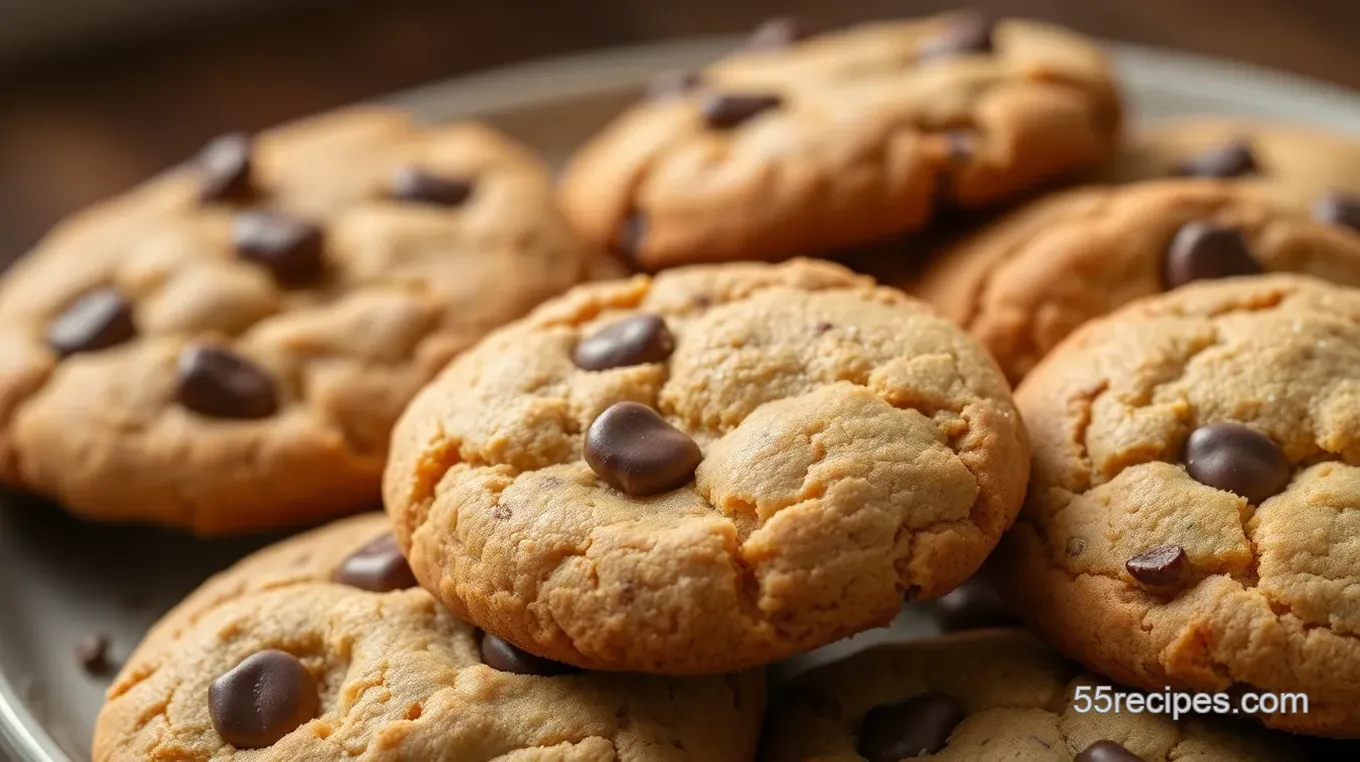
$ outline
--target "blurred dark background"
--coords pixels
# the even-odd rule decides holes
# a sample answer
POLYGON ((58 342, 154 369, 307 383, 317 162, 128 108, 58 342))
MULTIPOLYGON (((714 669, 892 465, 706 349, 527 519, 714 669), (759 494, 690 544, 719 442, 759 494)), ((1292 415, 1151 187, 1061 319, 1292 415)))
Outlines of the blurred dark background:
MULTIPOLYGON (((26 249, 51 224, 74 209, 118 191, 195 151, 208 137, 228 129, 257 129, 290 118, 475 70, 543 56, 691 35, 744 31, 771 15, 791 14, 823 27, 879 16, 911 16, 960 5, 948 2, 889 0, 361 0, 0 0, 0 260, 26 249)), ((977 0, 968 5, 994 12, 1056 21, 1093 35, 1206 53, 1295 72, 1360 89, 1360 3, 1355 0, 977 0)))

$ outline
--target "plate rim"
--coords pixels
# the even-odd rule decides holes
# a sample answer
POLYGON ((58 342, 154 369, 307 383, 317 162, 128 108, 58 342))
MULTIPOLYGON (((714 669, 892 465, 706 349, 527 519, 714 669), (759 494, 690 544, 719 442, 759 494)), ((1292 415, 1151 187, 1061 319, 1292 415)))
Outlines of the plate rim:
POLYGON ((8 675, 0 669, 0 751, 10 755, 14 758, 13 762, 74 762, 59 745, 22 699, 8 675))
MULTIPOLYGON (((715 35, 613 47, 507 65, 410 88, 381 98, 377 102, 434 115, 439 120, 474 117, 489 118, 533 104, 543 104, 611 94, 645 86, 651 75, 674 65, 677 60, 709 61, 738 47, 742 36, 715 35)), ((1360 91, 1324 80, 1260 65, 1155 46, 1092 38, 1110 57, 1122 90, 1188 95, 1205 104, 1203 115, 1223 114, 1221 108, 1255 102, 1282 114, 1275 117, 1360 135, 1360 91), (1214 92, 1185 83, 1212 80, 1214 92)), ((1137 105, 1127 110, 1136 120, 1137 105)))
MULTIPOLYGON (((656 73, 680 61, 707 62, 734 48, 741 37, 724 35, 691 38, 600 49, 512 64, 407 89, 374 101, 408 109, 424 120, 439 121, 476 117, 489 119, 531 106, 565 102, 641 88, 656 73)), ((1152 92, 1187 95, 1205 104, 1204 114, 1222 113, 1222 106, 1260 103, 1280 113, 1275 117, 1360 134, 1360 91, 1298 74, 1198 54, 1107 40, 1097 40, 1113 61, 1125 95, 1152 92), (1212 81, 1214 92, 1184 83, 1212 81)), ((74 762, 30 708, 8 673, 0 669, 0 749, 18 762, 74 762)))

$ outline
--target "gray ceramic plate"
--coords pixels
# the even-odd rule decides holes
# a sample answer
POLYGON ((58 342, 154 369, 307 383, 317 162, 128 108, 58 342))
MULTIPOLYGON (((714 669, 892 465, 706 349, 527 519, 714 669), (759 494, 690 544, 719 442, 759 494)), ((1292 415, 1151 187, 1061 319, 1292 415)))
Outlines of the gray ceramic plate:
MULTIPOLYGON (((0 746, 7 747, 15 762, 69 762, 88 759, 89 741, 105 682, 84 675, 71 653, 83 634, 99 629, 113 635, 115 657, 124 656, 158 616, 210 574, 274 537, 207 542, 153 529, 84 526, 47 505, 29 499, 0 500, 0 746)), ((518 66, 413 91, 389 99, 435 121, 473 116, 488 120, 558 161, 635 96, 641 85, 658 70, 699 66, 731 48, 734 41, 710 39, 628 49, 518 66)), ((1143 121, 1190 113, 1212 113, 1293 119, 1341 129, 1360 129, 1360 95, 1277 73, 1158 51, 1116 45, 1119 65, 1135 111, 1143 121)), ((809 664, 875 642, 929 630, 919 613, 909 609, 892 629, 870 632, 778 668, 784 676, 809 664)))

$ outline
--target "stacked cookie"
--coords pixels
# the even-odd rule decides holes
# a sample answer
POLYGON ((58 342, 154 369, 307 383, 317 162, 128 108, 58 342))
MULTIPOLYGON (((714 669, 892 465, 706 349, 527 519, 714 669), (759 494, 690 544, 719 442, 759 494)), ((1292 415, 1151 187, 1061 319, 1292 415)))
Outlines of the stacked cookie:
POLYGON ((1024 512, 994 560, 1001 589, 1039 635, 1103 674, 1138 688, 1212 692, 1303 693, 1309 698, 1307 712, 1274 711, 1260 717, 1268 725, 1297 732, 1352 737, 1360 731, 1351 602, 1351 514, 1355 500, 1354 379, 1360 360, 1352 337, 1360 335, 1360 291, 1297 276, 1275 275, 1196 285, 1130 306, 1078 330, 1037 367, 1019 389, 1018 398, 1035 438, 1034 483, 1024 512))
POLYGON ((1159 127, 1133 140, 1093 177, 1101 184, 1056 191, 1023 206, 947 247, 928 267, 913 290, 983 341, 1015 383, 1081 323, 1105 314, 1133 300, 1177 288, 1192 281, 1281 271, 1303 273, 1345 285, 1360 286, 1360 142, 1310 130, 1216 119, 1188 119, 1159 127))
POLYGON ((1039 762, 1130 762, 1190 759, 1217 762, 1302 762, 1305 758, 1293 741, 1285 736, 1215 718, 1191 717, 1175 720, 1168 715, 1127 711, 1084 712, 1082 698, 1120 689, 1103 678, 1080 669, 1021 630, 992 629, 868 649, 832 665, 807 673, 793 688, 765 726, 764 762, 846 761, 895 762, 905 759, 964 760, 1019 760, 1039 762))
POLYGON ((764 664, 891 621, 905 596, 938 597, 972 575, 1014 517, 1026 485, 1029 454, 1025 434, 1001 374, 976 341, 906 296, 831 264, 797 260, 782 265, 734 264, 677 269, 649 277, 577 288, 460 356, 416 398, 397 427, 385 481, 385 503, 417 578, 456 614, 538 654, 587 668, 702 675, 764 664))
POLYGON ((574 157, 555 194, 539 161, 481 125, 421 126, 392 111, 368 108, 209 146, 198 160, 60 228, 0 285, 2 475, 91 519, 156 521, 210 534, 308 523, 382 503, 386 512, 345 519, 263 550, 209 581, 153 628, 111 687, 93 741, 97 762, 152 759, 801 762, 914 759, 1082 762, 1303 759, 1296 738, 1225 719, 1076 711, 1073 698, 1091 690, 1305 691, 1314 702, 1309 715, 1262 714, 1265 725, 1319 735, 1358 735, 1349 536, 1360 292, 1305 276, 1360 284, 1360 214, 1348 140, 1207 119, 1126 140, 1115 80, 1096 45, 1048 25, 955 14, 817 34, 784 19, 763 26, 740 51, 699 72, 669 75, 574 157), (990 555, 1001 595, 1043 641, 1013 627, 887 646, 820 667, 787 685, 767 718, 764 666, 891 622, 906 602, 930 600, 945 630, 1010 624, 977 572, 990 555), (927 263, 925 234, 947 218, 960 233, 927 263), (827 258, 892 278, 885 286, 827 258))
POLYGON ((835 255, 917 233, 949 209, 980 210, 1010 200, 1043 183, 1090 168, 1113 153, 1120 128, 1120 102, 1104 56, 1096 45, 1060 29, 1032 22, 991 20, 968 13, 917 21, 864 24, 846 31, 817 35, 784 19, 758 30, 745 49, 696 74, 664 78, 645 101, 623 115, 580 151, 563 178, 562 203, 578 229, 594 243, 616 246, 644 270, 697 262, 835 255))
POLYGON ((547 169, 529 153, 481 125, 420 126, 398 111, 363 107, 272 131, 253 139, 232 135, 210 144, 198 159, 61 225, 6 275, 0 290, 0 475, 11 483, 55 498, 78 515, 101 521, 151 521, 207 534, 294 526, 376 505, 391 426, 410 397, 448 361, 490 330, 593 274, 601 259, 578 240, 555 209, 547 169))
POLYGON ((381 513, 347 519, 270 547, 213 578, 155 626, 110 688, 94 734, 94 760, 202 759, 337 760, 346 759, 483 760, 750 759, 764 702, 764 675, 757 673, 685 679, 611 673, 588 674, 531 655, 452 616, 412 580, 381 513))

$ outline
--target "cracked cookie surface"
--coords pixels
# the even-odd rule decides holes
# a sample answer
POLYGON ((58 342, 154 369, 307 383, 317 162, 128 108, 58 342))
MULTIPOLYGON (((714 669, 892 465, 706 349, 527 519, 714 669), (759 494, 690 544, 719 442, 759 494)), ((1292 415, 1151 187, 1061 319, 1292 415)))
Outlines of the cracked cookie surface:
MULTIPOLYGON (((391 532, 385 516, 370 514, 341 521, 267 548, 207 582, 153 628, 111 687, 95 727, 94 762, 142 762, 146 759, 287 761, 390 760, 472 762, 748 762, 753 756, 763 709, 764 676, 758 672, 696 679, 548 670, 512 652, 489 652, 478 630, 454 618, 420 588, 384 590, 354 562, 352 554, 375 553, 378 561, 401 563, 394 544, 385 547, 395 557, 383 559, 373 540, 391 532), (226 689, 218 678, 258 654, 280 652, 302 663, 317 701, 310 714, 274 729, 274 742, 246 750, 229 744, 216 730, 224 716, 209 694, 226 689), (348 573, 368 589, 342 584, 348 573)), ((277 690, 278 671, 261 684, 264 691, 277 690)), ((256 711, 268 718, 269 702, 261 701, 256 711)))
POLYGON ((830 263, 797 260, 786 263, 696 266, 609 284, 581 286, 490 337, 450 365, 409 407, 396 429, 384 486, 385 504, 419 580, 453 611, 528 650, 578 667, 702 674, 768 662, 892 620, 905 594, 934 598, 972 574, 1014 517, 1028 478, 1028 443, 1003 377, 978 343, 916 301, 830 263))
POLYGON ((216 141, 199 159, 64 223, 4 277, 0 292, 0 470, 8 481, 50 496, 86 518, 171 524, 211 533, 295 525, 376 505, 391 425, 408 400, 447 360, 492 329, 590 276, 597 264, 554 208, 547 170, 523 150, 479 124, 420 127, 399 111, 364 107, 296 123, 248 139, 238 136, 216 141))
POLYGON ((1177 722, 1164 715, 1128 712, 1077 712, 1076 689, 1109 686, 1116 692, 1128 692, 1080 669, 1020 630, 988 630, 871 649, 815 670, 795 681, 770 715, 761 750, 761 762, 855 762, 899 759, 882 739, 901 744, 925 736, 930 759, 942 762, 1113 762, 1195 760, 1199 762, 1303 762, 1291 739, 1248 724, 1195 716, 1177 722), (889 710, 924 694, 954 701, 956 711, 931 717, 919 697, 917 711, 899 710, 888 728, 876 727, 889 710), (1100 742, 1116 744, 1135 756, 1079 756, 1100 742))
POLYGON ((1355 602, 1360 485, 1360 291, 1298 276, 1276 275, 1197 285, 1133 305, 1083 327, 1040 364, 1016 393, 1034 442, 1033 482, 1022 514, 993 557, 995 584, 1029 626, 1060 650, 1120 682, 1152 690, 1303 692, 1309 697, 1308 712, 1260 717, 1269 726, 1318 735, 1360 736, 1360 609, 1355 602))
POLYGON ((1360 140, 1311 128, 1211 117, 1192 117, 1160 124, 1134 137, 1090 180, 1098 185, 1057 192, 1030 203, 947 246, 911 289, 982 340, 1015 383, 1080 323, 1109 312, 1134 299, 1159 293, 1174 285, 1166 271, 1168 252, 1178 230, 1191 222, 1206 221, 1241 229, 1258 270, 1301 272, 1350 285, 1360 285, 1360 140))
POLYGON ((924 228, 943 208, 986 208, 1063 174, 1090 168, 1110 154, 1120 127, 1120 105, 1105 59, 1095 44, 1063 30, 1038 23, 955 14, 910 21, 881 22, 769 44, 768 36, 657 93, 620 117, 576 155, 564 178, 561 196, 570 219, 590 241, 623 249, 644 270, 702 262, 819 256, 904 235, 924 228))

